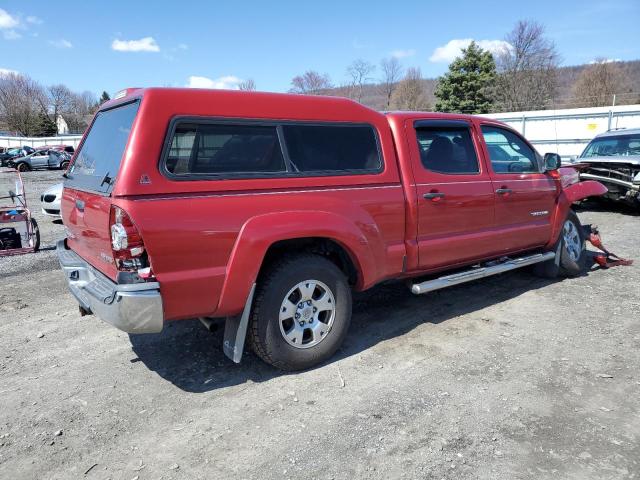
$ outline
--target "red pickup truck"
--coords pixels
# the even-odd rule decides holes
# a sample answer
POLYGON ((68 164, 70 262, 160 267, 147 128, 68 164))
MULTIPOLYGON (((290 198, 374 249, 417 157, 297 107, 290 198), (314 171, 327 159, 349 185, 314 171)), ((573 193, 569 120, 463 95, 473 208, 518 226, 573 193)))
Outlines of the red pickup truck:
POLYGON ((578 218, 570 209, 572 202, 607 191, 599 182, 579 182, 575 170, 560 168, 559 156, 548 153, 543 159, 521 135, 499 122, 474 116, 416 112, 380 113, 344 98, 230 91, 152 88, 126 90, 121 97, 103 104, 85 135, 66 175, 61 212, 68 236, 57 245, 60 263, 83 315, 93 313, 127 333, 159 332, 168 320, 226 318, 223 351, 235 361, 240 361, 246 338, 257 354, 272 365, 287 370, 305 369, 331 357, 346 336, 351 316, 351 292, 364 290, 388 279, 405 279, 415 295, 528 265, 544 276, 581 274, 585 264, 584 238, 578 218))

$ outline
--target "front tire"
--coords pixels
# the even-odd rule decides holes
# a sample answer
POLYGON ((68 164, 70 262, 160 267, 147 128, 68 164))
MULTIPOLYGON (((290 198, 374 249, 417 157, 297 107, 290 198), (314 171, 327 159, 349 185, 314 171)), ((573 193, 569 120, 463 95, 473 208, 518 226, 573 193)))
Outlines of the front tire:
POLYGON ((26 163, 22 162, 17 165, 16 168, 19 172, 26 172, 31 170, 30 166, 26 163))
POLYGON ((581 223, 574 211, 570 210, 562 226, 559 238, 554 248, 556 252, 556 258, 534 265, 534 274, 544 278, 555 278, 559 276, 568 277, 575 277, 583 274, 587 268, 587 254, 585 242, 585 237, 581 223))
POLYGON ((252 312, 248 334, 249 342, 256 354, 266 362, 280 369, 290 371, 307 369, 329 359, 340 346, 347 334, 351 318, 351 293, 346 277, 338 267, 326 258, 316 254, 301 254, 280 260, 271 266, 260 278, 252 312))

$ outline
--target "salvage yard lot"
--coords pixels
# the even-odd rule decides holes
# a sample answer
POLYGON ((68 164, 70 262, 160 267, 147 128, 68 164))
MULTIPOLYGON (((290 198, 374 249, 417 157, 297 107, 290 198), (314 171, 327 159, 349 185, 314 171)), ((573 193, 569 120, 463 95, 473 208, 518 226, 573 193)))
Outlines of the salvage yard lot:
MULTIPOLYGON (((0 478, 23 479, 240 478, 271 479, 294 478, 345 479, 355 478, 618 479, 638 478, 640 472, 640 276, 638 266, 590 271, 587 276, 559 281, 541 280, 522 270, 415 298, 400 282, 381 286, 355 297, 353 322, 346 343, 332 362, 303 373, 282 374, 248 353, 238 366, 222 355, 222 333, 209 333, 195 320, 170 324, 161 335, 129 336, 106 325, 93 316, 80 318, 51 248, 65 229, 39 214, 39 193, 60 180, 60 171, 25 173, 27 194, 40 225, 44 252, 0 260, 0 478)), ((624 257, 638 257, 640 242, 640 216, 620 207, 601 207, 594 203, 579 209, 580 221, 599 225, 606 245, 624 257)))

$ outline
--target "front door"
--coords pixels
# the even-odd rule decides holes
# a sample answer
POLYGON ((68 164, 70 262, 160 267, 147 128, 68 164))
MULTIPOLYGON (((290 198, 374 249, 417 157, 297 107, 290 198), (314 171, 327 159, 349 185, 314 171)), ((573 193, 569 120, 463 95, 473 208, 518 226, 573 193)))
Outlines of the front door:
POLYGON ((49 157, 48 151, 36 151, 31 157, 31 168, 39 168, 48 167, 49 157))
POLYGON ((465 121, 451 120, 420 120, 407 127, 418 206, 418 225, 417 238, 419 258, 418 263, 420 269, 434 269, 489 257, 494 247, 494 195, 491 179, 480 159, 477 146, 478 142, 471 124, 465 121))
POLYGON ((544 173, 541 159, 535 150, 518 134, 508 129, 496 125, 482 124, 481 128, 485 143, 485 155, 491 168, 491 175, 495 196, 495 212, 496 226, 501 232, 504 242, 500 242, 504 253, 543 246, 550 240, 552 227, 551 220, 556 200, 557 193, 555 181, 548 174, 544 173))

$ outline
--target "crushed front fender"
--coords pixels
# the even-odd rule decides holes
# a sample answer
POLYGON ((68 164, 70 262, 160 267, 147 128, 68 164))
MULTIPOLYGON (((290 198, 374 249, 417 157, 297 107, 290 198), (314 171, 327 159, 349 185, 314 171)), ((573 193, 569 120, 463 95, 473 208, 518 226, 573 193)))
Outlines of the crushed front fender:
POLYGON ((605 194, 608 190, 602 183, 595 181, 585 181, 576 183, 566 187, 563 190, 567 200, 571 203, 593 196, 599 196, 605 194))

